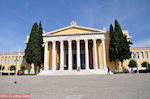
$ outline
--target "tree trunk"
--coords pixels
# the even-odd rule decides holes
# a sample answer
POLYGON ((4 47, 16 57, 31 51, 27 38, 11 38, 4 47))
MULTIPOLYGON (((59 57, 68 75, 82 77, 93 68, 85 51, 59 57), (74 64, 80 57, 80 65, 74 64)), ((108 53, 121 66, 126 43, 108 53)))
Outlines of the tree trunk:
POLYGON ((117 67, 116 60, 114 61, 115 63, 115 68, 117 71, 117 67))
POLYGON ((119 68, 119 71, 123 71, 123 61, 118 61, 120 62, 119 66, 120 64, 119 68))
POLYGON ((33 62, 31 65, 30 74, 34 74, 35 72, 35 67, 33 62))

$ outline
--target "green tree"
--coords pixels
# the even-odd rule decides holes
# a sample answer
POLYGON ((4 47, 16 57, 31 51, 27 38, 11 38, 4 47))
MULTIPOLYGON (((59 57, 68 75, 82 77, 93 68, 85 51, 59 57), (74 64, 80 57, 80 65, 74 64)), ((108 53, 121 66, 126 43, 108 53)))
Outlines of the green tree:
POLYGON ((129 59, 131 56, 130 48, 130 44, 132 44, 127 38, 127 36, 123 34, 121 27, 118 21, 116 19, 115 22, 115 31, 114 31, 118 39, 117 41, 118 43, 118 52, 119 50, 118 57, 118 58, 121 63, 121 67, 122 65, 124 60, 129 59))
POLYGON ((43 31, 42 26, 40 21, 40 25, 39 28, 37 22, 35 22, 33 26, 31 31, 29 40, 27 44, 27 46, 25 50, 25 53, 24 58, 26 59, 27 63, 29 63, 31 65, 33 63, 35 67, 36 71, 36 73, 38 73, 37 70, 37 68, 39 68, 43 62, 43 58, 44 54, 43 56, 44 51, 42 46, 43 40, 43 36, 42 38, 43 31))
POLYGON ((12 65, 11 65, 9 70, 11 71, 16 70, 16 66, 12 65))
POLYGON ((1 65, 0 66, 0 70, 4 70, 5 67, 1 65))
POLYGON ((40 20, 39 27, 39 37, 38 35, 39 39, 40 51, 40 57, 41 59, 40 64, 43 63, 44 63, 44 47, 42 46, 43 42, 43 35, 42 37, 43 33, 43 30, 42 25, 40 20))
POLYGON ((25 66, 21 66, 21 70, 24 71, 26 69, 25 66))
POLYGON ((123 61, 130 58, 131 56, 130 48, 130 44, 132 44, 127 38, 127 36, 123 34, 122 30, 118 21, 115 19, 115 28, 113 31, 113 27, 111 23, 110 28, 110 37, 109 52, 109 59, 112 63, 113 60, 115 63, 115 67, 117 70, 116 62, 119 61, 121 62, 121 66, 122 68, 123 61))
POLYGON ((149 63, 145 61, 144 63, 143 61, 142 65, 141 63, 142 67, 146 67, 147 69, 150 68, 150 64, 149 63))
POLYGON ((113 32, 113 27, 111 23, 110 28, 110 37, 109 50, 109 59, 112 63, 113 60, 115 63, 115 69, 117 69, 117 67, 116 63, 118 59, 118 54, 119 52, 117 46, 117 35, 116 37, 114 30, 113 32))
POLYGON ((134 60, 130 60, 129 64, 127 65, 131 68, 131 72, 133 68, 136 67, 137 67, 137 62, 134 60))

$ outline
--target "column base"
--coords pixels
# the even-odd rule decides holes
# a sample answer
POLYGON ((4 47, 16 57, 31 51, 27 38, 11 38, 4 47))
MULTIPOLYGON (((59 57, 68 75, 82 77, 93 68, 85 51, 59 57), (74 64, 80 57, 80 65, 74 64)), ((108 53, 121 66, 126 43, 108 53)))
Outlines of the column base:
POLYGON ((92 75, 103 74, 107 74, 107 70, 105 69, 106 70, 102 69, 100 69, 94 70, 96 69, 83 70, 81 69, 80 71, 74 70, 66 70, 62 71, 58 70, 53 71, 51 70, 46 71, 42 71, 37 75, 53 75, 53 76, 57 75, 55 76, 60 75, 69 75, 67 76, 72 75, 92 75))

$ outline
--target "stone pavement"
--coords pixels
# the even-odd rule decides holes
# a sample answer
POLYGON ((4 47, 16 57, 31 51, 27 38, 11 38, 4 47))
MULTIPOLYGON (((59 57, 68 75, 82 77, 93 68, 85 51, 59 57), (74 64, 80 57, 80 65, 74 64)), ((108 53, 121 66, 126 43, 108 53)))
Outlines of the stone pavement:
POLYGON ((0 93, 31 93, 31 99, 150 99, 150 74, 116 74, 112 75, 91 75, 63 76, 9 76, 11 77, 5 76, 0 76, 0 93), (17 81, 17 83, 16 84, 13 82, 17 81))

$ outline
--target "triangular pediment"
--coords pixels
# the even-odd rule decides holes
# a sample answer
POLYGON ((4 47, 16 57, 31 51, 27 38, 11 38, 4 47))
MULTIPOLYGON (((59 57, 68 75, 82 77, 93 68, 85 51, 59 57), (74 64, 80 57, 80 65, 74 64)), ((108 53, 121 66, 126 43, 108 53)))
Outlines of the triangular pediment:
POLYGON ((55 35, 61 35, 74 34, 88 33, 94 33, 95 31, 95 33, 99 32, 103 32, 104 30, 95 29, 86 27, 78 26, 70 26, 66 27, 56 30, 49 32, 45 34, 44 35, 44 36, 55 35))

